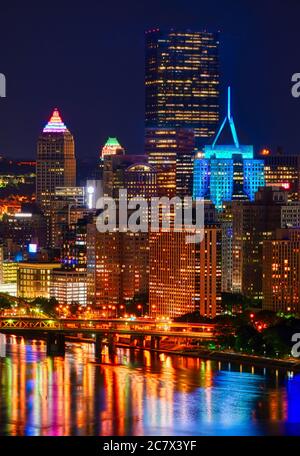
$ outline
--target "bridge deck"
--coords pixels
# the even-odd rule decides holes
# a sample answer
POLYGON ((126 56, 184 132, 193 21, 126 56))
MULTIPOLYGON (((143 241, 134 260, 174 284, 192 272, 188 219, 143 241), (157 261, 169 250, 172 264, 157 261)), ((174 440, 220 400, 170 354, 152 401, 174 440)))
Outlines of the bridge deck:
POLYGON ((209 324, 201 324, 147 321, 133 321, 112 319, 110 320, 85 320, 81 319, 63 320, 23 317, 0 317, 0 332, 56 332, 70 334, 70 333, 99 334, 112 334, 127 335, 148 336, 169 337, 202 339, 213 339, 216 335, 217 329, 217 325, 209 324))

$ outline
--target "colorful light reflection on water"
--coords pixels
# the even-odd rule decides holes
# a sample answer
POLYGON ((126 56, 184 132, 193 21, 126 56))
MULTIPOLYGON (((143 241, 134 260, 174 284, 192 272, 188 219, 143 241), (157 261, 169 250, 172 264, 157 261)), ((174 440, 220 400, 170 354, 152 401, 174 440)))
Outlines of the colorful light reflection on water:
POLYGON ((300 375, 291 375, 255 368, 190 358, 155 354, 119 349, 114 359, 104 356, 104 364, 95 364, 93 344, 68 344, 66 358, 47 358, 45 343, 41 341, 27 341, 11 336, 9 340, 6 358, 0 359, 0 435, 7 435, 176 435, 300 435, 300 375))

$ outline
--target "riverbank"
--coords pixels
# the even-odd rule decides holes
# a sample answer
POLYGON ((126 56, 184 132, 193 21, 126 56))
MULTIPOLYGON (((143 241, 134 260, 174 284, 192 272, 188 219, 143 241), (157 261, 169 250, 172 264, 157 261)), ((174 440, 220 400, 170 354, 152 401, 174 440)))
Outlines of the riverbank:
MULTIPOLYGON (((288 370, 296 372, 300 372, 300 361, 295 359, 276 359, 258 356, 243 354, 232 352, 215 351, 201 350, 184 350, 177 353, 183 356, 197 357, 198 358, 218 361, 225 362, 233 362, 262 367, 288 370)), ((171 352, 173 355, 174 353, 172 350, 171 352)))
POLYGON ((231 362, 260 367, 296 372, 300 372, 300 361, 294 358, 290 359, 277 359, 245 354, 236 353, 231 351, 223 351, 194 348, 186 348, 176 349, 164 348, 152 350, 148 347, 131 347, 125 344, 117 344, 118 347, 123 348, 131 348, 139 350, 148 350, 153 352, 179 356, 191 357, 222 362, 231 362))

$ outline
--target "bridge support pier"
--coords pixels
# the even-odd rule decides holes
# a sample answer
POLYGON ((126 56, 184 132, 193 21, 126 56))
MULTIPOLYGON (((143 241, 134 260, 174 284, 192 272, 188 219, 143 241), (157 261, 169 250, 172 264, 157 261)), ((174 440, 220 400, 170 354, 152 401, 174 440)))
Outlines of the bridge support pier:
POLYGON ((139 338, 138 336, 137 343, 137 347, 140 348, 144 348, 145 346, 145 338, 144 336, 140 336, 139 338))
POLYGON ((112 335, 108 337, 108 345, 109 355, 115 355, 116 351, 116 336, 112 335))
POLYGON ((102 354, 103 344, 103 335, 101 334, 96 334, 95 345, 95 358, 101 358, 102 354))
POLYGON ((53 333, 49 332, 47 336, 47 356, 64 356, 65 354, 65 338, 64 334, 57 333, 53 333))
POLYGON ((131 335, 130 338, 130 346, 133 347, 135 346, 135 340, 136 340, 135 336, 131 335))
POLYGON ((130 338, 130 346, 133 347, 140 348, 144 348, 145 346, 145 336, 133 336, 133 334, 130 338))
POLYGON ((161 337, 157 336, 151 336, 150 347, 153 350, 159 350, 160 346, 160 343, 161 337))

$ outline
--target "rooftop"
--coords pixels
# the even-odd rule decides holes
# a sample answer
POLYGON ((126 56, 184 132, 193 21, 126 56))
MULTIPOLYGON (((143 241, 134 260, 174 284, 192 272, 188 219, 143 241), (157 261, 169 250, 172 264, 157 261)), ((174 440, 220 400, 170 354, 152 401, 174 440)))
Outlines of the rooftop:
POLYGON ((43 130, 44 133, 60 133, 68 131, 68 130, 64 123, 63 122, 59 112, 57 108, 55 108, 49 121, 43 130))

